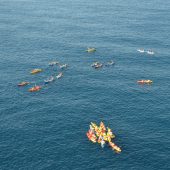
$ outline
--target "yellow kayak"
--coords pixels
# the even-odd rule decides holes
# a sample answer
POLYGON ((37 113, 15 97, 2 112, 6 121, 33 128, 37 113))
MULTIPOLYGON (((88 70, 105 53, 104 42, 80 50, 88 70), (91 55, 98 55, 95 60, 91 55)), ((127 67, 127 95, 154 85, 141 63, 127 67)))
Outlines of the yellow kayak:
POLYGON ((109 144, 112 148, 114 150, 118 153, 122 152, 121 151, 121 148, 116 145, 115 143, 111 142, 109 142, 109 144))
POLYGON ((91 52, 95 52, 97 50, 94 48, 87 48, 87 50, 86 51, 90 53, 91 52))
POLYGON ((35 74, 39 73, 43 71, 42 69, 33 69, 31 72, 31 74, 35 74))
POLYGON ((112 132, 110 128, 106 128, 108 129, 107 133, 107 137, 110 138, 115 138, 115 136, 112 132))
POLYGON ((91 122, 91 124, 94 129, 98 129, 98 127, 95 123, 91 122))
POLYGON ((103 122, 101 122, 100 124, 100 128, 103 129, 101 130, 105 132, 106 130, 105 126, 103 122))
POLYGON ((137 83, 142 84, 150 84, 154 82, 151 80, 138 80, 137 83))

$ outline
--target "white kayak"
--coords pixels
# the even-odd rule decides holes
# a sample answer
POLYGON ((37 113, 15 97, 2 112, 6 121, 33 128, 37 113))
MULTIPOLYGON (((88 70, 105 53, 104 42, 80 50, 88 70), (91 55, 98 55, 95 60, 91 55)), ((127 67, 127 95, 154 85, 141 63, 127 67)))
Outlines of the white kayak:
POLYGON ((144 53, 146 51, 143 49, 138 49, 137 51, 141 53, 144 53))
POLYGON ((60 73, 55 77, 58 79, 62 77, 63 75, 62 71, 61 73, 60 73))
POLYGON ((104 148, 105 142, 103 139, 101 142, 101 147, 104 148))
POLYGON ((112 59, 110 62, 106 63, 105 67, 106 66, 110 66, 115 64, 115 63, 112 59))
POLYGON ((54 62, 50 62, 49 65, 50 66, 58 65, 60 63, 56 61, 52 61, 54 62))
POLYGON ((152 50, 148 50, 147 53, 147 54, 152 55, 154 55, 154 52, 152 50))
POLYGON ((94 67, 100 64, 99 62, 93 62, 95 63, 91 64, 91 67, 94 67))
POLYGON ((60 69, 67 68, 69 66, 66 64, 62 65, 59 65, 60 69))
POLYGON ((52 75, 51 77, 45 80, 44 79, 45 84, 47 84, 53 81, 54 81, 54 77, 52 75))

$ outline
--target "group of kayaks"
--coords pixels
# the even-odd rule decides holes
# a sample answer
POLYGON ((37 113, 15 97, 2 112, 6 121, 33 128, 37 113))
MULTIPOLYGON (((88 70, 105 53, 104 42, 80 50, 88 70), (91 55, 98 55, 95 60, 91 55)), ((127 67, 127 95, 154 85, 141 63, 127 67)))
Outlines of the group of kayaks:
MULTIPOLYGON (((99 62, 95 62, 91 64, 91 68, 92 67, 96 69, 102 68, 104 66, 111 66, 115 64, 116 63, 112 60, 110 61, 105 64, 103 64, 99 62)), ((145 85, 143 84, 149 85, 153 83, 153 81, 151 80, 138 80, 137 83, 140 84, 145 85)), ((147 52, 148 54, 152 55, 155 53, 151 50, 146 51, 143 49, 138 49, 137 51, 141 53, 147 52)), ((91 48, 87 48, 87 50, 86 51, 90 53, 91 51, 91 53, 96 51, 96 48, 92 47, 91 48)))
POLYGON ((101 62, 96 62, 92 63, 91 67, 95 68, 96 69, 100 68, 104 66, 106 66, 106 67, 114 65, 116 63, 112 60, 110 61, 105 64, 99 63, 101 62))
POLYGON ((56 79, 60 79, 63 75, 63 73, 61 71, 59 74, 55 76, 51 76, 43 81, 45 82, 43 83, 47 84, 54 81, 56 79))
POLYGON ((141 49, 137 49, 138 52, 142 53, 146 53, 150 55, 154 55, 155 54, 153 50, 144 50, 143 48, 141 49))
MULTIPOLYGON (((98 61, 91 64, 91 68, 92 67, 96 69, 100 68, 104 66, 111 66, 115 64, 116 63, 112 60, 110 61, 105 64, 103 64, 99 62, 98 61)), ((95 52, 96 50, 96 48, 92 47, 88 48, 87 48, 86 52, 91 53, 95 52)))
MULTIPOLYGON (((28 89, 29 93, 30 92, 40 91, 42 87, 42 86, 37 85, 33 84, 35 85, 28 89)), ((18 84, 19 88, 20 87, 32 84, 33 83, 29 82, 24 81, 18 84)))
MULTIPOLYGON (((59 78, 63 77, 63 72, 59 72, 56 76, 51 76, 48 78, 44 80, 44 83, 45 85, 50 83, 57 79, 61 79, 59 78)), ((59 67, 62 71, 63 69, 69 67, 67 66, 69 65, 65 64, 62 65, 58 63, 60 62, 55 61, 52 62, 51 63, 50 61, 49 66, 53 66, 55 65, 59 66, 59 67)), ((37 84, 33 83, 34 84, 31 88, 28 89, 29 92, 33 92, 40 91, 43 85, 39 86, 41 85, 35 85, 37 84)), ((20 82, 18 85, 19 87, 26 86, 32 84, 32 83, 27 81, 22 81, 24 82, 20 82)), ((30 74, 37 74, 43 71, 43 69, 36 68, 36 69, 31 70, 30 74)))
POLYGON ((115 136, 112 131, 109 127, 106 128, 103 122, 102 123, 101 121, 99 126, 96 124, 92 122, 91 123, 89 126, 90 127, 87 133, 86 134, 88 138, 91 142, 100 144, 103 149, 105 145, 108 144, 115 152, 119 153, 121 152, 121 148, 119 147, 112 141, 115 137, 115 136))

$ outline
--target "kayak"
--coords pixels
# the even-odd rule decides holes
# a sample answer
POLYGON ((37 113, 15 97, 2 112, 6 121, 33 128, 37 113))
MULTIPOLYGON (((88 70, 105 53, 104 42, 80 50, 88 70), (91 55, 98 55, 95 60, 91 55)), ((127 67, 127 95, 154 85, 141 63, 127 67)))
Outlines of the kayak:
POLYGON ((100 125, 102 132, 105 133, 106 129, 104 124, 105 123, 101 122, 100 125))
POLYGON ((19 86, 25 86, 31 83, 27 82, 22 82, 17 85, 19 86))
POLYGON ((40 90, 41 88, 41 86, 35 86, 31 88, 27 91, 31 92, 35 92, 40 90))
POLYGON ((97 50, 94 48, 87 48, 86 52, 90 52, 88 53, 92 52, 95 52, 97 50))
POLYGON ((152 50, 148 50, 147 53, 147 54, 152 55, 154 55, 154 52, 152 50))
POLYGON ((45 84, 47 84, 53 81, 54 81, 54 77, 52 76, 46 80, 44 80, 45 84))
POLYGON ((62 71, 61 73, 60 73, 55 77, 58 79, 62 77, 63 75, 62 71))
POLYGON ((110 62, 106 63, 105 67, 106 66, 110 66, 115 64, 114 61, 111 60, 110 62))
POLYGON ((142 84, 150 84, 154 82, 151 80, 138 80, 137 83, 142 84))
POLYGON ((95 131, 97 136, 99 136, 98 131, 99 128, 95 123, 91 122, 91 124, 95 131))
POLYGON ((104 134, 103 132, 103 139, 106 141, 108 141, 108 137, 105 132, 104 134))
POLYGON ((60 69, 63 69, 68 67, 68 65, 66 64, 62 65, 59 65, 60 69))
POLYGON ((93 142, 94 143, 96 143, 96 138, 95 134, 91 131, 89 130, 86 134, 89 140, 93 142))
POLYGON ((31 72, 31 74, 34 74, 39 73, 43 71, 42 69, 33 69, 31 72))
POLYGON ((92 137, 87 133, 87 135, 88 139, 94 143, 96 143, 96 138, 92 137))
POLYGON ((90 66, 93 67, 94 67, 98 65, 99 64, 101 64, 99 62, 95 62, 90 66))
POLYGON ((115 138, 115 136, 112 132, 110 128, 108 128, 107 135, 108 141, 112 139, 110 138, 115 138))
POLYGON ((109 142, 109 144, 113 150, 114 150, 118 153, 122 152, 121 151, 121 150, 115 143, 111 142, 109 142))
POLYGON ((141 53, 144 53, 145 52, 144 49, 138 49, 137 51, 141 53))
POLYGON ((53 66, 59 64, 59 62, 55 61, 52 62, 51 63, 50 61, 49 66, 53 66))
POLYGON ((103 65, 104 64, 98 64, 93 67, 96 69, 101 68, 103 65))
POLYGON ((94 129, 98 128, 98 127, 95 123, 91 122, 91 124, 94 129))
POLYGON ((103 149, 105 145, 105 141, 103 139, 101 142, 101 146, 103 149))

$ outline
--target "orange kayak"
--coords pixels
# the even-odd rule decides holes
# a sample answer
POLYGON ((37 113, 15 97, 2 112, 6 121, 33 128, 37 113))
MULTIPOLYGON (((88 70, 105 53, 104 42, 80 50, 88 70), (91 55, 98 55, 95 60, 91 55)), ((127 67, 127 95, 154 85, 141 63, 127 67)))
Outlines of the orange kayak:
POLYGON ((122 152, 121 151, 121 150, 115 143, 111 142, 109 142, 109 144, 113 150, 114 150, 118 153, 122 152))
POLYGON ((39 73, 43 71, 42 69, 33 69, 31 72, 31 74, 34 74, 39 73))
POLYGON ((17 85, 19 86, 25 86, 29 84, 29 82, 22 82, 17 85))
POLYGON ((27 91, 32 92, 39 91, 41 88, 41 86, 35 86, 31 88, 27 91))

